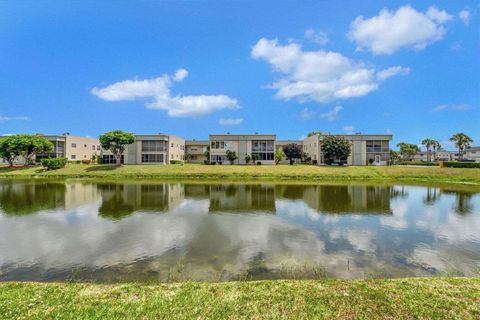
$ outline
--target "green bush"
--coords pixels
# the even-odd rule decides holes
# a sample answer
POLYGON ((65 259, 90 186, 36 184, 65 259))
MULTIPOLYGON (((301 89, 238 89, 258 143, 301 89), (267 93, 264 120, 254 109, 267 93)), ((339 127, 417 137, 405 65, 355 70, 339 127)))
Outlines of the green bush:
POLYGON ((444 167, 461 168, 480 168, 480 163, 478 162, 463 162, 451 161, 449 162, 444 162, 443 165, 444 167))
POLYGON ((69 159, 61 157, 59 158, 49 158, 43 159, 41 160, 42 166, 48 170, 52 170, 59 169, 65 167, 69 159))
POLYGON ((87 159, 83 160, 80 162, 83 164, 87 164, 87 165, 91 163, 91 160, 87 159))
POLYGON ((103 164, 103 157, 101 156, 97 156, 96 159, 96 163, 99 164, 103 164))
POLYGON ((395 164, 402 165, 407 165, 424 166, 436 166, 440 165, 436 162, 418 161, 400 161, 395 164))
POLYGON ((170 160, 170 164, 180 164, 183 162, 180 160, 170 160))

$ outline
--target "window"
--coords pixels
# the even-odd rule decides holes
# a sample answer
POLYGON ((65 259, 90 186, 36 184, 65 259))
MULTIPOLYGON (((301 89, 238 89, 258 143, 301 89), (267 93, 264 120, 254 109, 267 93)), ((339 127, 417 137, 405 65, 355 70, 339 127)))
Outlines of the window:
POLYGON ((71 155, 71 159, 74 160, 76 159, 76 155, 71 155))
POLYGON ((171 143, 171 147, 173 148, 174 147, 174 143, 171 143))
POLYGON ((175 158, 174 157, 174 154, 171 154, 171 159, 175 158))
POLYGON ((199 149, 196 147, 191 147, 190 150, 192 151, 196 151, 199 149))
POLYGON ((259 160, 274 160, 274 141, 272 140, 252 140, 252 156, 254 156, 259 160))
POLYGON ((142 143, 142 152, 163 152, 165 151, 167 146, 167 142, 166 141, 154 140, 143 140, 142 143))
POLYGON ((226 156, 224 155, 211 155, 210 161, 213 162, 222 162, 222 163, 226 161, 226 156))
POLYGON ((85 156, 84 154, 84 158, 87 158, 86 154, 85 156))
POLYGON ((163 163, 164 161, 164 155, 162 154, 142 154, 142 157, 141 162, 144 163, 163 163))
POLYGON ((101 147, 99 146, 97 146, 97 151, 100 151, 101 149, 101 147))
POLYGON ((87 144, 84 144, 84 147, 87 148, 87 144))
POLYGON ((211 144, 211 148, 214 149, 225 149, 225 142, 223 141, 212 141, 211 144))
MULTIPOLYGON (((116 164, 116 161, 114 155, 103 155, 102 160, 103 160, 102 163, 105 164, 116 164)), ((123 165, 124 161, 124 155, 122 155, 120 161, 123 165)))
POLYGON ((95 151, 95 147, 96 146, 92 145, 92 150, 95 151))
POLYGON ((380 161, 389 161, 390 159, 389 150, 389 141, 387 140, 367 140, 366 143, 366 152, 367 162, 368 164, 369 160, 375 161, 376 156, 380 156, 380 161))
POLYGON ((76 143, 72 143, 71 146, 72 148, 76 148, 77 147, 76 143))

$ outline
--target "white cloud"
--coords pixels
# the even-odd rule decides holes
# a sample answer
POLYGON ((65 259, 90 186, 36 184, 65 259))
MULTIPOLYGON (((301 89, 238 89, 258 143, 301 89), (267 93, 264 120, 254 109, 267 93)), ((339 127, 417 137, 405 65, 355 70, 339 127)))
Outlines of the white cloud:
POLYGON ((24 116, 4 116, 0 115, 0 122, 13 121, 29 121, 32 120, 28 117, 24 116))
POLYGON ((149 98, 154 100, 145 104, 147 108, 166 110, 168 115, 173 117, 201 116, 217 110, 226 109, 234 109, 238 108, 238 101, 225 95, 211 95, 181 96, 183 95, 172 96, 170 89, 174 82, 179 82, 185 79, 188 75, 188 71, 184 69, 178 69, 173 76, 165 74, 157 78, 142 80, 127 80, 118 82, 107 86, 103 88, 94 87, 91 91, 92 94, 104 100, 109 101, 133 100, 141 98, 149 98))
POLYGON ((396 12, 392 12, 387 9, 381 10, 378 16, 366 19, 362 16, 357 17, 352 23, 349 30, 348 37, 357 44, 357 49, 361 49, 365 48, 371 51, 375 54, 391 54, 396 51, 403 48, 412 48, 415 50, 421 50, 430 44, 443 38, 446 31, 444 24, 453 18, 450 14, 433 6, 428 9, 426 13, 419 12, 407 5, 399 8, 396 12))
POLYGON ((219 124, 224 126, 235 125, 239 125, 243 122, 243 118, 223 118, 219 119, 219 124))
POLYGON ((322 31, 317 31, 311 28, 307 30, 306 30, 304 34, 304 37, 310 41, 317 44, 321 45, 325 45, 330 42, 329 41, 328 37, 326 32, 322 31))
POLYGON ((345 126, 342 128, 345 133, 348 134, 354 134, 355 132, 355 127, 353 126, 345 126))
POLYGON ((331 111, 324 113, 321 114, 320 117, 328 120, 331 121, 338 119, 338 115, 343 108, 342 106, 338 105, 331 110, 331 111))
POLYGON ((378 89, 378 82, 374 68, 366 67, 363 63, 353 61, 339 53, 321 50, 317 51, 303 51, 298 43, 290 43, 286 45, 280 45, 277 39, 270 40, 262 37, 252 48, 251 55, 253 59, 262 59, 269 63, 274 71, 282 74, 283 78, 268 86, 273 89, 277 89, 276 98, 286 100, 297 98, 300 102, 311 101, 325 103, 336 100, 363 96, 378 89))
POLYGON ((465 25, 468 26, 470 22, 471 16, 470 10, 464 9, 458 13, 458 15, 465 25))
POLYGON ((396 75, 406 75, 410 73, 410 68, 403 67, 399 66, 395 66, 380 71, 376 73, 377 79, 382 81, 396 75))
POLYGON ((306 107, 301 111, 300 115, 303 120, 308 120, 314 118, 316 116, 316 112, 312 111, 311 111, 306 107))
POLYGON ((435 107, 431 110, 434 112, 449 111, 467 111, 472 109, 474 108, 470 105, 466 104, 444 104, 435 107))

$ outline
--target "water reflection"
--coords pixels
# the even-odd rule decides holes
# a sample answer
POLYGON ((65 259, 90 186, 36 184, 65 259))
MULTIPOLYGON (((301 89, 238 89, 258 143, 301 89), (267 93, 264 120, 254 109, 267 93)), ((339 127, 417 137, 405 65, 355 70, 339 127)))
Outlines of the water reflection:
POLYGON ((0 185, 0 280, 44 280, 87 279, 97 281, 192 280, 207 280, 212 281, 238 279, 343 277, 350 278, 373 276, 395 277, 404 276, 422 276, 443 273, 478 275, 480 268, 480 196, 475 190, 439 186, 431 187, 385 185, 293 185, 266 183, 256 184, 217 184, 152 182, 138 183, 111 183, 87 181, 39 181, 1 180, 0 185))

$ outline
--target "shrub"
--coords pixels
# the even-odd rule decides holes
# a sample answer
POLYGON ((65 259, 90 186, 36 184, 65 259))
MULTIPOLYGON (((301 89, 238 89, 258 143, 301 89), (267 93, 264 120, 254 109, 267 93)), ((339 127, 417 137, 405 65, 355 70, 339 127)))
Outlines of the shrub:
POLYGON ((255 164, 260 165, 262 165, 262 163, 263 162, 259 161, 255 164))
POLYGON ((87 165, 91 163, 91 160, 84 159, 86 160, 82 160, 81 163, 83 164, 87 164, 87 165))
POLYGON ((181 164, 181 160, 170 160, 170 164, 181 164))
POLYGON ((103 164, 103 157, 101 156, 97 156, 96 159, 96 163, 99 164, 103 164))
POLYGON ((461 168, 480 168, 480 163, 476 162, 463 162, 451 161, 449 162, 444 162, 443 165, 444 167, 461 168))
POLYGON ((317 160, 313 160, 312 163, 313 165, 317 165, 318 163, 318 161, 317 160))
POLYGON ((41 160, 42 166, 48 170, 52 170, 59 169, 65 167, 69 159, 62 157, 58 158, 49 158, 43 159, 41 160))
POLYGON ((407 165, 424 166, 438 166, 439 164, 435 162, 419 161, 400 161, 396 163, 399 165, 407 165))
POLYGON ((210 161, 206 160, 203 161, 204 165, 210 165, 211 164, 210 161))

